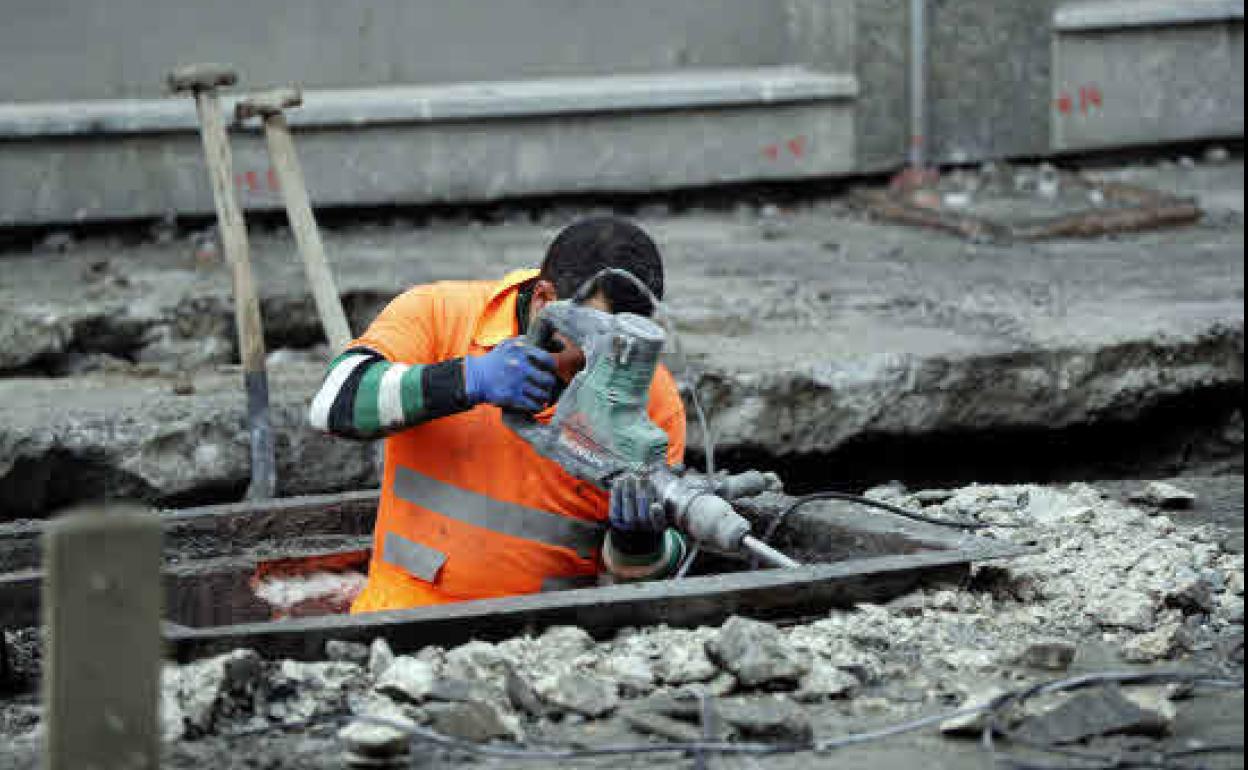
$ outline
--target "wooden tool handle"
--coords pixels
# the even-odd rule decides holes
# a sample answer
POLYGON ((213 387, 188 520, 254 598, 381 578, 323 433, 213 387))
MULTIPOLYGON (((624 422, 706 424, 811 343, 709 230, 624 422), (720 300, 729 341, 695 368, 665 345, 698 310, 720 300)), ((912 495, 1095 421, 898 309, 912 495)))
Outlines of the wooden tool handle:
POLYGON ((262 323, 251 267, 245 224, 234 193, 232 174, 232 159, 220 104, 214 94, 197 92, 195 98, 201 124, 201 133, 223 247, 232 269, 235 312, 241 362, 246 372, 263 372, 265 368, 265 354, 262 323))
POLYGON ((201 132, 223 247, 232 269, 235 315, 247 400, 248 425, 251 442, 251 482, 246 495, 252 499, 272 498, 276 492, 276 466, 274 440, 270 422, 268 391, 262 321, 251 268, 245 224, 234 193, 231 155, 220 104, 213 92, 195 91, 195 98, 201 124, 201 132))
POLYGON ((271 158, 285 203, 289 221, 295 236, 326 336, 335 355, 343 350, 353 338, 345 315, 314 216, 287 122, 282 114, 270 114, 263 119, 271 158))

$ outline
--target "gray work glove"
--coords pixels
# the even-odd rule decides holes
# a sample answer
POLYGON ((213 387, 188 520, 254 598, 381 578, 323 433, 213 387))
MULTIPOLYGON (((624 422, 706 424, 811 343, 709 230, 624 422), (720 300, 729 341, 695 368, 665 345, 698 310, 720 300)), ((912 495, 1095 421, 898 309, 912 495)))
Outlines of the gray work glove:
POLYGON ((666 517, 661 504, 656 501, 649 480, 635 474, 625 473, 617 477, 611 485, 608 520, 612 528, 624 533, 659 533, 667 528, 666 517))

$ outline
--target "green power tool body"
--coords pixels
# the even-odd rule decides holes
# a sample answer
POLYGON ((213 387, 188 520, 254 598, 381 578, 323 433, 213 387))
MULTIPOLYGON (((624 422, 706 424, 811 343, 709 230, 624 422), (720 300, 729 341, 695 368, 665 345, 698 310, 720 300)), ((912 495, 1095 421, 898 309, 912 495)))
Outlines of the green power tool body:
POLYGON ((545 350, 559 350, 558 333, 584 350, 586 367, 576 374, 558 399, 552 419, 545 425, 526 414, 505 410, 503 422, 543 456, 554 461, 572 475, 608 492, 615 479, 627 473, 644 479, 650 486, 652 499, 661 504, 669 522, 704 546, 723 552, 749 551, 773 566, 797 566, 795 562, 750 535, 750 526, 717 491, 731 497, 764 491, 775 477, 755 472, 717 481, 673 470, 667 463, 668 436, 647 415, 649 389, 667 338, 663 329, 648 318, 630 313, 611 314, 566 299, 546 305, 528 332, 528 342, 545 350))

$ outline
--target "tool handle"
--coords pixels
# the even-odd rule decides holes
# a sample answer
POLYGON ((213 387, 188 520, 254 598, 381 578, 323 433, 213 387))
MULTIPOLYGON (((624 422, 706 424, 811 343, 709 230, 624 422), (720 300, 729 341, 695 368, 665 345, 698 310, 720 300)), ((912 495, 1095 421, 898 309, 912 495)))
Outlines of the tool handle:
POLYGON ((234 193, 231 155, 220 104, 214 92, 196 90, 195 99, 201 125, 201 134, 223 247, 232 269, 235 315, 247 401, 248 423, 251 441, 251 481, 247 496, 252 499, 272 498, 276 490, 276 459, 269 414, 268 387, 262 321, 251 268, 245 223, 234 193))
POLYGON ((344 350, 353 337, 335 283, 324 249, 286 119, 279 113, 264 117, 264 129, 272 163, 276 173, 288 216, 327 340, 335 353, 344 350))
POLYGON ((223 248, 231 265, 235 304, 235 314, 242 367, 247 372, 264 372, 265 356, 261 318, 253 278, 244 219, 234 193, 232 173, 232 159, 220 104, 215 93, 196 91, 195 100, 202 128, 201 133, 223 248))

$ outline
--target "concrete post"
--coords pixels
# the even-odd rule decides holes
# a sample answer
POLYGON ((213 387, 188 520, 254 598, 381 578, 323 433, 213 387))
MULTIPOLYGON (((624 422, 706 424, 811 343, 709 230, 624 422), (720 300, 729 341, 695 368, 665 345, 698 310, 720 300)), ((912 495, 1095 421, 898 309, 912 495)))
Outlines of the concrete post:
POLYGON ((161 528, 156 514, 133 508, 73 513, 54 521, 45 534, 43 605, 45 632, 43 695, 46 718, 44 766, 47 770, 142 770, 159 767, 158 701, 161 648, 161 528))

